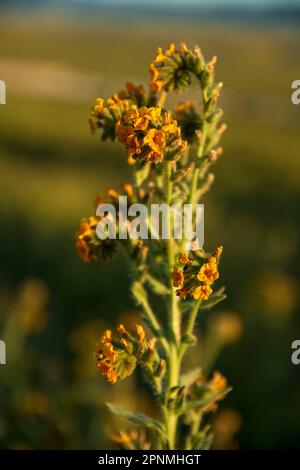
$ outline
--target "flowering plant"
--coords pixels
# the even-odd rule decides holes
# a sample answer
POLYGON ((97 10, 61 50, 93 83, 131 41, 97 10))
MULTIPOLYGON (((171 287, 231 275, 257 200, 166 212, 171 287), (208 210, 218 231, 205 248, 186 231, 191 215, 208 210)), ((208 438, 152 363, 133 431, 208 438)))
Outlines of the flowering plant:
MULTIPOLYGON (((160 421, 109 403, 111 410, 139 427, 138 431, 120 433, 118 441, 125 448, 145 449, 150 447, 158 449, 208 449, 213 441, 209 425, 202 425, 204 416, 214 410, 230 389, 220 372, 215 372, 212 378, 206 378, 199 368, 181 373, 188 348, 197 342, 194 332, 197 316, 202 309, 210 308, 225 298, 224 289, 214 287, 219 277, 219 264, 223 247, 218 247, 211 255, 196 243, 192 244, 192 249, 186 251, 186 239, 177 240, 172 235, 174 220, 170 218, 166 240, 155 237, 146 240, 138 237, 101 238, 97 236, 97 223, 106 216, 97 215, 82 220, 76 239, 77 251, 85 262, 110 259, 122 245, 127 255, 132 283, 132 295, 142 311, 147 334, 142 325, 137 325, 135 331, 128 331, 122 323, 114 335, 110 329, 104 332, 97 347, 96 358, 99 371, 111 384, 124 379, 140 366, 160 409, 160 421)), ((133 170, 134 184, 123 184, 122 191, 132 204, 141 203, 148 205, 155 203, 196 205, 210 188, 215 176, 209 170, 223 152, 218 142, 226 126, 220 123, 222 112, 218 107, 218 99, 223 84, 214 82, 214 69, 216 58, 206 62, 199 48, 190 49, 183 43, 177 49, 172 43, 164 53, 160 48, 150 66, 151 79, 148 93, 143 87, 127 83, 126 88, 107 100, 98 97, 92 111, 90 125, 93 133, 98 132, 103 140, 119 141, 125 148, 128 160, 133 170), (182 92, 191 84, 193 77, 202 93, 200 103, 189 101, 178 103, 173 111, 168 111, 165 104, 169 91, 182 92)), ((97 204, 110 203, 117 207, 119 192, 110 188, 105 196, 98 199, 97 204)), ((126 220, 129 227, 132 220, 126 220)))

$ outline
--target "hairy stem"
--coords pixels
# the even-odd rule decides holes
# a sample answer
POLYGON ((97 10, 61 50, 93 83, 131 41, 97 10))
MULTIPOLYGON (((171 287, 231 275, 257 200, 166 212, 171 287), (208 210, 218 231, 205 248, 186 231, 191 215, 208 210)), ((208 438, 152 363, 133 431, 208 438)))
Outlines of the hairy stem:
MULTIPOLYGON (((169 221, 169 226, 167 246, 168 260, 168 274, 170 282, 169 307, 168 327, 169 345, 168 365, 167 398, 171 389, 179 385, 179 376, 180 372, 178 352, 178 346, 180 343, 181 338, 180 323, 180 313, 178 307, 178 300, 172 284, 172 272, 175 260, 174 245, 174 241, 172 235, 172 221, 169 221)), ((178 417, 172 405, 167 404, 166 424, 168 440, 168 445, 170 449, 175 449, 176 445, 177 423, 178 417)), ((171 179, 172 169, 172 164, 168 161, 166 168, 166 202, 170 207, 172 203, 172 183, 171 179)))

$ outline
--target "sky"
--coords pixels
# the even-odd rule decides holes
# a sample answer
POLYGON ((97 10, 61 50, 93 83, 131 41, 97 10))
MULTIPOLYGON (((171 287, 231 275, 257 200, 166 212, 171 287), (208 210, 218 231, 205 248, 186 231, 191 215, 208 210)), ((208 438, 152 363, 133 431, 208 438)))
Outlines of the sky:
MULTIPOLYGON (((285 6, 289 4, 296 5, 300 6, 300 0, 150 0, 110 0, 110 4, 137 4, 141 6, 142 4, 163 5, 179 5, 183 6, 183 1, 185 5, 198 6, 248 6, 261 7, 274 5, 278 6, 285 6)), ((92 0, 96 3, 101 3, 103 0, 92 0)))

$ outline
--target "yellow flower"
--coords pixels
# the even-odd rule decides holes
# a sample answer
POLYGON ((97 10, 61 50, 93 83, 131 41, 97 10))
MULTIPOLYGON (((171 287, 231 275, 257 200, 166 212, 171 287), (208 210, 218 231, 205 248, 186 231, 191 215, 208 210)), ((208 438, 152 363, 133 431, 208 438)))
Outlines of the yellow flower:
POLYGON ((143 357, 149 348, 146 340, 144 328, 138 324, 136 327, 136 333, 132 334, 128 332, 123 324, 120 324, 117 329, 118 335, 113 337, 111 330, 106 330, 103 334, 100 340, 100 344, 97 348, 95 355, 98 369, 103 376, 105 376, 110 383, 115 383, 119 380, 123 380, 133 372, 139 361, 143 361, 143 357))
POLYGON ((186 288, 182 288, 178 291, 177 292, 177 293, 182 300, 186 300, 188 294, 188 290, 186 288))
POLYGON ((216 392, 221 392, 226 390, 228 386, 227 380, 219 371, 215 371, 213 375, 213 377, 209 383, 210 387, 216 392))
POLYGON ((132 198, 134 194, 133 187, 131 184, 126 183, 122 185, 122 188, 124 192, 125 192, 128 197, 128 198, 132 198))
POLYGON ((161 117, 161 111, 162 111, 160 107, 154 107, 146 108, 148 107, 143 107, 139 109, 139 112, 140 116, 145 117, 147 117, 149 120, 153 125, 157 125, 158 124, 161 117))
POLYGON ((147 117, 139 117, 135 122, 135 129, 139 130, 144 131, 148 128, 149 124, 149 119, 148 121, 147 117))
POLYGON ((212 290, 210 286, 205 284, 199 286, 194 289, 193 296, 195 300, 207 300, 211 294, 212 292, 212 290))
POLYGON ((220 339, 225 343, 231 344, 237 341, 241 337, 243 330, 243 324, 241 319, 237 313, 233 312, 227 312, 225 311, 219 315, 215 320, 214 325, 214 330, 220 339))
POLYGON ((189 53, 189 50, 186 44, 187 43, 181 42, 179 48, 180 52, 188 54, 186 53, 189 53))
POLYGON ((215 257, 214 256, 209 259, 208 263, 205 263, 201 268, 197 275, 197 279, 202 282, 203 282, 208 285, 212 285, 214 281, 219 278, 219 273, 217 267, 217 262, 215 257))
POLYGON ((103 111, 104 105, 104 100, 101 98, 97 98, 94 106, 93 111, 94 115, 98 115, 99 114, 103 111))
POLYGON ((100 240, 97 236, 96 231, 97 225, 101 219, 100 217, 95 217, 91 217, 82 219, 79 229, 76 235, 76 244, 75 244, 77 252, 82 259, 86 262, 101 260, 105 261, 112 258, 116 252, 118 247, 118 241, 112 239, 100 240))
POLYGON ((218 246, 220 247, 217 247, 214 253, 214 258, 215 256, 217 260, 219 259, 223 251, 223 246, 218 246))
POLYGON ((132 108, 118 121, 117 128, 117 132, 118 140, 125 145, 130 158, 135 159, 139 158, 151 162, 157 163, 163 160, 166 155, 179 156, 185 149, 186 143, 181 137, 181 131, 176 122, 172 117, 170 113, 163 112, 160 107, 143 107, 137 108, 132 108))
POLYGON ((145 341, 145 332, 142 326, 140 325, 136 325, 136 329, 138 338, 138 342, 139 344, 143 344, 145 341))
POLYGON ((152 92, 157 93, 163 88, 165 82, 163 81, 165 80, 159 79, 160 72, 159 74, 159 72, 156 68, 154 64, 155 63, 151 63, 149 67, 150 74, 151 78, 150 84, 150 88, 152 92))
POLYGON ((150 129, 144 138, 143 143, 149 145, 150 148, 155 152, 159 154, 166 144, 166 140, 164 132, 162 130, 158 130, 153 128, 154 129, 150 129))
POLYGON ((133 156, 138 155, 141 153, 141 147, 138 138, 134 135, 129 135, 126 140, 126 145, 129 152, 129 155, 133 156))
POLYGON ((127 332, 125 326, 123 324, 119 324, 118 328, 117 326, 117 331, 122 334, 127 334, 127 332))
POLYGON ((194 102, 190 100, 188 101, 187 101, 176 104, 175 108, 175 112, 176 114, 180 114, 185 113, 188 109, 189 111, 194 109, 194 102))
POLYGON ((101 341, 104 345, 106 343, 111 344, 112 340, 112 334, 111 330, 106 330, 103 335, 101 339, 101 341))
POLYGON ((179 262, 184 265, 190 265, 191 263, 191 261, 186 254, 187 253, 181 253, 179 257, 179 262))
POLYGON ((135 130, 131 127, 133 126, 122 126, 119 121, 117 125, 117 136, 120 143, 126 144, 127 138, 132 135, 133 135, 134 131, 135 130))

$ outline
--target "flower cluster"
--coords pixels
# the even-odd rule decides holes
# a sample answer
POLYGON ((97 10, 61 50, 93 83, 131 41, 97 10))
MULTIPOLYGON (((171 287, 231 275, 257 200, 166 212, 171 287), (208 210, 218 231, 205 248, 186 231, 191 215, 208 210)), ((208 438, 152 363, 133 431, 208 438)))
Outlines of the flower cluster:
POLYGON ((168 92, 173 90, 178 91, 182 91, 186 89, 191 82, 191 73, 195 74, 199 79, 204 71, 205 64, 200 50, 196 45, 193 50, 190 50, 185 43, 181 43, 177 49, 174 44, 170 44, 165 52, 163 52, 162 48, 158 48, 156 55, 153 61, 150 65, 149 69, 151 77, 150 88, 153 93, 157 93, 163 89, 168 92))
POLYGON ((132 238, 130 230, 132 219, 134 222, 134 216, 130 217, 126 214, 128 218, 121 217, 119 210, 119 197, 126 196, 128 204, 143 203, 150 197, 145 193, 144 189, 134 187, 128 183, 122 184, 122 194, 113 188, 108 188, 105 195, 97 195, 95 202, 96 208, 104 204, 112 205, 115 210, 115 214, 103 210, 104 214, 100 216, 93 216, 81 219, 79 229, 76 235, 76 248, 77 252, 84 262, 97 261, 109 261, 113 258, 121 244, 130 255, 142 268, 146 260, 148 252, 148 248, 143 240, 132 238), (108 224, 111 229, 111 234, 107 233, 107 238, 98 235, 107 229, 108 224), (119 234, 121 229, 126 231, 128 236, 124 239, 120 239, 119 234), (100 222, 103 223, 103 227, 100 226, 100 222))
POLYGON ((129 158, 142 160, 156 163, 161 162, 164 158, 171 159, 176 155, 177 159, 186 148, 187 142, 181 138, 181 130, 170 113, 162 111, 161 107, 132 107, 119 121, 117 125, 117 135, 120 142, 125 145, 129 158))
MULTIPOLYGON (((137 365, 141 366, 144 378, 150 386, 160 408, 161 419, 155 420, 145 415, 110 405, 112 411, 134 423, 157 431, 150 434, 151 444, 161 449, 203 449, 209 447, 212 439, 208 427, 201 424, 202 413, 214 410, 217 403, 230 391, 225 378, 217 371, 210 380, 195 370, 188 373, 183 380, 181 371, 187 350, 195 341, 194 331, 199 309, 212 307, 225 298, 224 289, 213 290, 215 281, 219 278, 218 266, 223 247, 208 255, 194 242, 189 253, 181 253, 183 243, 177 241, 170 233, 167 241, 157 233, 148 217, 151 203, 172 206, 173 202, 183 208, 186 201, 195 206, 209 190, 214 179, 210 169, 222 153, 219 141, 226 127, 220 123, 222 112, 217 106, 222 83, 214 83, 215 56, 210 62, 206 62, 199 48, 189 49, 183 42, 178 48, 172 43, 165 52, 160 48, 150 66, 150 92, 146 93, 143 87, 127 83, 126 88, 106 101, 98 97, 93 108, 90 122, 92 131, 99 130, 102 140, 117 140, 125 147, 134 178, 134 185, 124 184, 121 194, 111 187, 104 196, 97 197, 97 216, 82 220, 76 239, 77 250, 84 261, 110 259, 120 245, 125 250, 132 282, 131 292, 153 337, 147 341, 143 327, 138 325, 133 332, 129 331, 121 323, 113 336, 111 329, 104 332, 95 354, 99 371, 112 384, 132 374, 137 365), (186 89, 193 78, 199 87, 201 98, 199 103, 188 101, 178 104, 171 112, 163 107, 169 91, 179 92, 186 89), (146 210, 139 220, 133 215, 134 211, 127 211, 119 198, 124 193, 130 205, 144 204, 146 210), (137 222, 147 220, 145 233, 137 222), (182 421, 186 426, 186 434, 181 432, 182 421), (165 315, 158 311, 166 306, 165 315), (190 313, 185 321, 183 313, 190 313)), ((221 345, 233 341, 240 333, 239 325, 231 317, 231 326, 220 322, 214 325, 216 342, 221 345)), ((116 439, 118 444, 129 449, 148 449, 150 445, 143 434, 122 432, 116 439)), ((175 226, 175 219, 167 227, 175 226)))
POLYGON ((84 262, 96 261, 100 260, 105 261, 112 259, 118 249, 118 245, 117 241, 109 238, 102 240, 97 237, 96 231, 97 225, 100 221, 102 217, 96 217, 92 216, 88 218, 83 218, 80 223, 79 229, 76 235, 76 248, 77 252, 84 262))
POLYGON ((106 330, 102 336, 101 343, 97 348, 95 355, 98 368, 101 374, 106 377, 109 382, 113 384, 120 380, 121 380, 132 374, 137 365, 149 348, 146 339, 144 330, 142 326, 136 324, 136 331, 134 335, 127 331, 123 324, 120 324, 117 329, 118 334, 117 337, 113 337, 111 330, 106 330))
POLYGON ((184 253, 179 256, 179 263, 181 267, 175 266, 173 270, 173 286, 177 288, 176 292, 183 301, 188 297, 192 298, 195 300, 207 300, 213 291, 211 286, 219 278, 218 265, 222 251, 222 247, 218 247, 213 256, 207 258, 206 254, 201 250, 194 250, 189 257, 184 253))
POLYGON ((101 130, 101 137, 103 141, 108 139, 115 140, 116 136, 116 124, 129 109, 133 106, 145 106, 148 102, 147 95, 142 85, 137 86, 130 82, 126 82, 126 90, 122 90, 118 93, 109 98, 106 102, 101 98, 97 98, 95 104, 92 109, 91 116, 89 121, 92 132, 96 132, 97 128, 101 130))

